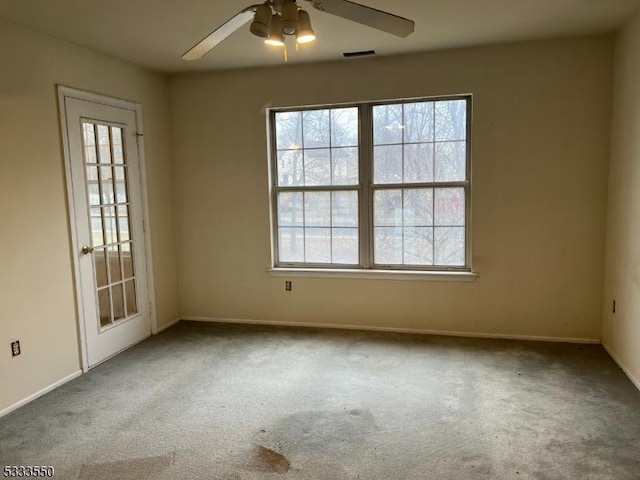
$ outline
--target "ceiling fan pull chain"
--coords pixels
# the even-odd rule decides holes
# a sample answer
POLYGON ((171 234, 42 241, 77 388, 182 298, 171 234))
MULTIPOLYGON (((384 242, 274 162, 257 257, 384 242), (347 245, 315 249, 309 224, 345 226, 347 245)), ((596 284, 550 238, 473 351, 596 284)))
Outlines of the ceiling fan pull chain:
POLYGON ((289 62, 288 61, 288 54, 286 42, 283 48, 284 60, 285 63, 289 62))

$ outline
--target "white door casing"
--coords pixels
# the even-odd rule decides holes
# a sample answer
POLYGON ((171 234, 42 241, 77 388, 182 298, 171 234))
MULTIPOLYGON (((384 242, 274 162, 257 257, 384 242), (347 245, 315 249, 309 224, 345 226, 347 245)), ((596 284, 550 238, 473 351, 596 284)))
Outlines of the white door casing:
POLYGON ((149 336, 152 330, 152 292, 148 236, 145 231, 146 206, 143 181, 140 106, 129 102, 59 87, 60 110, 67 176, 69 208, 83 369, 86 370, 149 336))

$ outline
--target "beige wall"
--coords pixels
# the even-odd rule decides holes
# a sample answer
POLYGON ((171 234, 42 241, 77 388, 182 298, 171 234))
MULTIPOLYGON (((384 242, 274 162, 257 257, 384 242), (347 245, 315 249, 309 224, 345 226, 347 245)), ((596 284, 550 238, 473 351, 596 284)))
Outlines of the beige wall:
POLYGON ((177 184, 178 254, 181 312, 185 316, 372 326, 497 334, 600 339, 604 240, 612 78, 612 37, 596 36, 332 63, 175 76, 171 80, 172 142, 177 184), (412 281, 294 278, 292 293, 284 292, 283 278, 273 278, 264 273, 270 262, 270 241, 264 107, 299 105, 464 93, 474 94, 473 145, 473 267, 481 277, 473 284, 412 281))
POLYGON ((621 31, 617 39, 615 53, 615 72, 612 129, 612 138, 607 225, 606 266, 603 318, 603 342, 625 367, 640 388, 640 88, 640 13, 621 31), (616 300, 616 313, 612 314, 612 302, 616 300))
POLYGON ((0 78, 0 338, 0 410, 77 371, 80 365, 71 258, 63 161, 55 84, 61 84, 139 102, 143 108, 155 279, 159 325, 165 324, 178 317, 177 286, 174 239, 172 174, 168 149, 169 123, 166 78, 118 60, 0 21, 0 57, 3 63, 0 78), (11 359, 9 342, 20 339, 23 354, 11 359))

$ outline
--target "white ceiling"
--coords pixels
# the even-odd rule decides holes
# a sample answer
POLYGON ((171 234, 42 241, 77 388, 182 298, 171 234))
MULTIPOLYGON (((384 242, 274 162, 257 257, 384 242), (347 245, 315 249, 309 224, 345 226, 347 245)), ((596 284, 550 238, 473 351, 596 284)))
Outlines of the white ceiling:
MULTIPOLYGON (((219 25, 256 0, 0 0, 0 18, 117 57, 164 72, 190 71, 280 64, 284 62, 282 52, 265 46, 261 39, 250 34, 247 25, 229 37, 201 60, 192 62, 181 61, 181 54, 219 25)), ((296 52, 294 42, 289 43, 289 63, 341 59, 343 52, 374 49, 378 55, 385 55, 463 46, 613 31, 639 8, 639 0, 362 0, 362 4, 415 20, 415 33, 406 38, 398 38, 313 9, 309 2, 299 1, 300 6, 309 11, 318 41, 296 52)))

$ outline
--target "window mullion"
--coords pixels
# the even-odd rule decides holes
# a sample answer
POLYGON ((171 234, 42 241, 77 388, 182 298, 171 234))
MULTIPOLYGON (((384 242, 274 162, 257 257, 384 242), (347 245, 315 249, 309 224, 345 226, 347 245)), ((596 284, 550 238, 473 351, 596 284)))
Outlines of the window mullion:
POLYGON ((372 208, 372 196, 371 192, 373 164, 373 146, 372 107, 366 104, 359 107, 359 177, 360 181, 359 204, 359 231, 360 253, 360 262, 363 268, 367 269, 371 268, 372 260, 373 223, 372 208))

